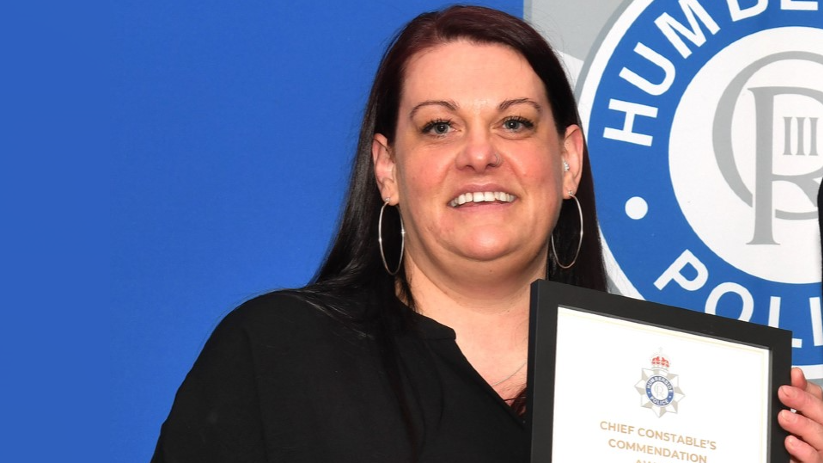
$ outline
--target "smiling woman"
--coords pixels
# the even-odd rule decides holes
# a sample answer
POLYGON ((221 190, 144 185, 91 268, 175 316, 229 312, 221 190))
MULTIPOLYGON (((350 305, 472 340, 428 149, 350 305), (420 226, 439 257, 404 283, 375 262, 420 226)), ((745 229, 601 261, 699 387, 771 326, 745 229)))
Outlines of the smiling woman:
POLYGON ((273 293, 246 302, 218 326, 180 389, 157 446, 154 462, 283 461, 474 461, 479 462, 528 461, 529 437, 524 422, 530 282, 543 278, 599 289, 605 287, 591 176, 585 144, 571 89, 559 61, 543 38, 522 20, 500 12, 480 7, 454 7, 415 18, 399 33, 379 65, 365 113, 345 210, 332 249, 313 282, 304 288, 273 293))
POLYGON ((405 271, 419 312, 455 329, 459 349, 478 373, 505 399, 517 398, 525 383, 525 368, 508 378, 507 372, 521 365, 525 356, 529 283, 546 275, 550 233, 557 219, 562 201, 577 191, 583 159, 583 140, 578 125, 570 125, 558 134, 544 84, 521 55, 507 46, 458 40, 441 44, 415 56, 407 65, 393 144, 382 134, 376 134, 373 149, 376 179, 385 202, 399 207, 405 225, 406 247, 405 271))

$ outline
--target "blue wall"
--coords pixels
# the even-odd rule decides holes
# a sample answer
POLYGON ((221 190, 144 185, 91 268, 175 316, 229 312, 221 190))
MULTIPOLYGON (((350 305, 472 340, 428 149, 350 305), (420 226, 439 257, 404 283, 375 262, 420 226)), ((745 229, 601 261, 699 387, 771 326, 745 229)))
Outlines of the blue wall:
MULTIPOLYGON (((438 1, 362 1, 353 6, 328 0, 319 2, 249 1, 122 2, 115 7, 115 102, 112 186, 112 300, 106 310, 113 316, 111 357, 113 368, 111 423, 112 462, 148 462, 161 424, 169 411, 175 392, 215 324, 238 303, 270 289, 303 285, 312 276, 328 245, 338 213, 357 136, 360 115, 378 59, 393 33, 416 14, 445 5, 438 1)), ((510 0, 480 2, 522 16, 523 2, 510 0)))

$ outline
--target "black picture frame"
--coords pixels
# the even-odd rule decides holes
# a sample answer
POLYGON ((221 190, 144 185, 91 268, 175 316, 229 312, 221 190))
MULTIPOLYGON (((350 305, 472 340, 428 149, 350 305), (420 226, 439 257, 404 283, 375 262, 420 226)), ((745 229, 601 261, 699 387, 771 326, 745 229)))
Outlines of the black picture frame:
MULTIPOLYGON (((777 396, 779 386, 790 383, 792 332, 785 330, 693 311, 564 284, 539 280, 531 285, 530 329, 528 371, 528 403, 526 419, 531 435, 531 463, 548 463, 552 461, 555 392, 558 314, 559 307, 568 308, 614 318, 765 349, 769 350, 769 369, 768 428, 767 454, 769 463, 788 462, 790 458, 784 446, 784 440, 787 434, 777 423, 777 414, 783 407, 777 396)), ((589 461, 582 455, 579 461, 589 461)), ((586 442, 581 435, 581 442, 586 442)))

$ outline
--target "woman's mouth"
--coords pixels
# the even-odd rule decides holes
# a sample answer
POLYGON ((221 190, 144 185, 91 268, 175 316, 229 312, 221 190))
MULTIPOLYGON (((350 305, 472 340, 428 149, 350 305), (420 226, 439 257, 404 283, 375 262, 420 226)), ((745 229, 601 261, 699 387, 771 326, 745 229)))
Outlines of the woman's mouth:
POLYGON ((459 207, 465 204, 470 203, 497 202, 510 203, 516 198, 515 196, 504 192, 470 192, 468 193, 463 193, 449 202, 449 206, 454 207, 459 207))

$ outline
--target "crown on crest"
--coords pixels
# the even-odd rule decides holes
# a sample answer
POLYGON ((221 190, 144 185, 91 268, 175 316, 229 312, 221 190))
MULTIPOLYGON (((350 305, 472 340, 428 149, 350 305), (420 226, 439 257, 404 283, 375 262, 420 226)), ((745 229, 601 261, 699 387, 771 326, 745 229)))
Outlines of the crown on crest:
POLYGON ((662 353, 662 350, 658 350, 651 358, 650 361, 653 369, 659 369, 668 370, 670 363, 669 359, 662 353))

